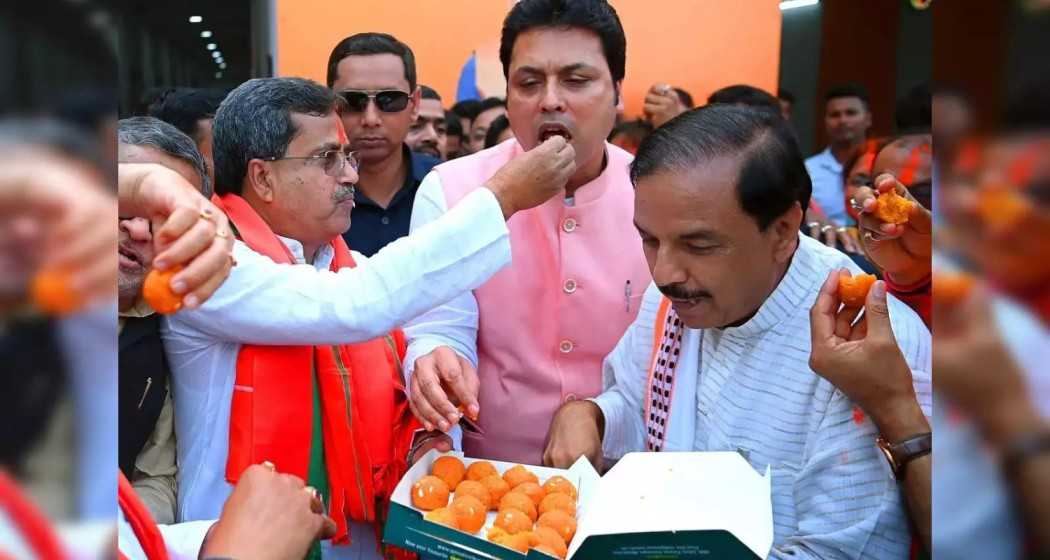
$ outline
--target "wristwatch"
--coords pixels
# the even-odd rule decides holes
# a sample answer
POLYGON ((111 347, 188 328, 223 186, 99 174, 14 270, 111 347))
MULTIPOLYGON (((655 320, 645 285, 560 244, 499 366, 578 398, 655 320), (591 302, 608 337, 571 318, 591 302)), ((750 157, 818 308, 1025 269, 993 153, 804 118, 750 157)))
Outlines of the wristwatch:
POLYGON ((930 453, 932 449, 932 436, 931 432, 927 432, 911 436, 898 443, 890 443, 881 436, 877 438, 876 443, 889 463, 895 478, 899 480, 904 476, 904 467, 913 460, 930 453))

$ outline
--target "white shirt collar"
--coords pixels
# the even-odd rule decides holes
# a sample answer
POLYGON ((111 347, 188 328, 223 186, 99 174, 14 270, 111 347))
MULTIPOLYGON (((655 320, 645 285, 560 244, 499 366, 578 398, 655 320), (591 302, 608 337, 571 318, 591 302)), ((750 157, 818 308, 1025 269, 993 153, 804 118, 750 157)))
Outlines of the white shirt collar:
MULTIPOLYGON (((309 264, 304 254, 304 249, 302 243, 297 240, 277 235, 278 238, 291 252, 296 264, 309 264)), ((319 248, 318 252, 312 266, 318 269, 326 270, 330 268, 334 255, 334 251, 331 244, 325 244, 319 248)))
POLYGON ((724 329, 725 333, 748 337, 760 334, 775 327, 784 320, 794 315, 798 307, 811 307, 813 295, 811 285, 816 281, 822 282, 824 278, 815 279, 812 272, 817 266, 817 257, 812 248, 807 242, 808 238, 799 234, 799 243, 786 273, 774 290, 761 305, 757 313, 743 325, 724 329))

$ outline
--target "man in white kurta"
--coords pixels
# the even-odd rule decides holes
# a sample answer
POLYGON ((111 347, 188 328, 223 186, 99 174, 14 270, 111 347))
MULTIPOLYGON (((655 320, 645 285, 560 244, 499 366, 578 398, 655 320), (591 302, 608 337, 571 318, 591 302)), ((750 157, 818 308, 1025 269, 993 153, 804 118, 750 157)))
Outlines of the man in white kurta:
MULTIPOLYGON (((829 271, 843 267, 860 272, 846 255, 802 235, 787 275, 753 318, 736 328, 684 330, 663 451, 739 451, 759 473, 771 468, 774 533, 774 547, 770 558, 906 558, 910 537, 897 483, 876 445, 877 430, 842 393, 809 369, 809 309, 829 271)), ((615 459, 631 451, 647 451, 647 422, 643 415, 652 352, 654 324, 662 295, 653 284, 646 293, 637 319, 604 363, 604 392, 594 399, 605 417, 603 455, 615 459)), ((931 411, 931 337, 918 316, 898 299, 887 297, 894 333, 915 378, 915 391, 927 416, 931 411)))
MULTIPOLYGON (((876 445, 877 429, 841 392, 810 369, 810 309, 830 271, 842 268, 860 272, 847 255, 798 233, 811 189, 793 133, 780 117, 749 109, 715 105, 685 113, 653 133, 639 149, 630 174, 635 186, 634 225, 639 231, 653 281, 643 298, 637 318, 603 364, 603 392, 591 401, 563 405, 553 420, 545 458, 557 467, 583 454, 596 462, 603 456, 615 459, 633 451, 738 451, 758 472, 772 471, 773 558, 907 558, 910 536, 897 482, 876 445)), ((928 415, 930 406, 930 335, 920 318, 901 301, 889 297, 888 306, 895 337, 914 376, 917 396, 928 415)))

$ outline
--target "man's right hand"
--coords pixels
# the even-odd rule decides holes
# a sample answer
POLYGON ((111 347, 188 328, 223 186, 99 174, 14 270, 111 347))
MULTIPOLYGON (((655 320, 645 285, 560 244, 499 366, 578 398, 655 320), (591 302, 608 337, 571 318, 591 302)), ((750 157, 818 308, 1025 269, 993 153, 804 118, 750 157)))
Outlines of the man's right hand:
POLYGON ((517 156, 502 166, 485 184, 495 195, 504 213, 504 217, 509 219, 514 213, 540 205, 563 191, 567 182, 576 171, 575 149, 562 136, 553 136, 534 148, 517 156))
POLYGON ((602 467, 602 435, 604 424, 604 416, 597 404, 591 401, 575 401, 563 405, 555 414, 548 433, 546 448, 543 455, 543 465, 557 468, 569 468, 580 456, 585 456, 599 472, 602 467))
POLYGON ((163 270, 182 264, 185 268, 172 278, 172 289, 179 294, 185 294, 184 302, 187 308, 197 307, 211 296, 227 278, 234 263, 232 256, 234 238, 226 215, 177 173, 158 165, 148 164, 118 164, 121 212, 151 218, 157 254, 152 264, 155 269, 163 270))
POLYGON ((643 112, 646 118, 653 124, 654 128, 658 128, 689 109, 681 103, 677 94, 669 84, 658 83, 651 86, 644 99, 643 112))
POLYGON ((291 475, 277 473, 271 465, 254 465, 245 470, 225 505, 221 516, 206 538, 200 552, 200 558, 215 557, 261 560, 286 560, 303 558, 316 540, 331 538, 336 532, 335 523, 324 514, 324 506, 314 489, 306 487, 301 479, 291 475))
POLYGON ((476 370, 471 363, 447 346, 440 346, 428 354, 417 359, 414 366, 414 372, 410 379, 409 396, 409 404, 416 417, 428 431, 436 429, 447 431, 459 421, 461 413, 457 407, 458 403, 463 403, 467 416, 475 420, 481 410, 478 402, 479 382, 476 370))

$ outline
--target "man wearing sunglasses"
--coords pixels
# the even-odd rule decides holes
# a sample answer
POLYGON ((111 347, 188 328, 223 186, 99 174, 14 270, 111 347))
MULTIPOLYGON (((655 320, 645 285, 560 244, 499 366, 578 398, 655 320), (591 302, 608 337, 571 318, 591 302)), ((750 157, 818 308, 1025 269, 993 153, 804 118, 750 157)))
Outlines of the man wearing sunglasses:
POLYGON ((420 114, 421 94, 417 85, 414 55, 409 47, 390 35, 378 33, 363 33, 344 38, 332 51, 328 62, 327 83, 346 103, 341 117, 352 148, 357 153, 360 163, 354 222, 343 238, 355 250, 369 257, 392 241, 407 234, 416 190, 423 178, 439 160, 430 156, 413 152, 405 142, 410 128, 420 114))

